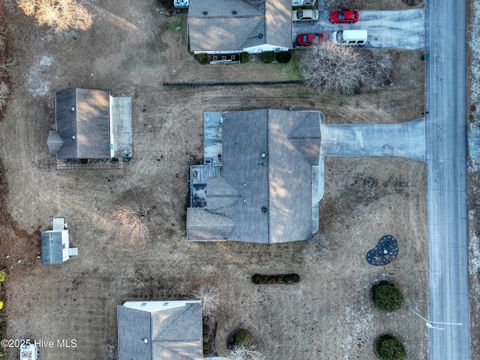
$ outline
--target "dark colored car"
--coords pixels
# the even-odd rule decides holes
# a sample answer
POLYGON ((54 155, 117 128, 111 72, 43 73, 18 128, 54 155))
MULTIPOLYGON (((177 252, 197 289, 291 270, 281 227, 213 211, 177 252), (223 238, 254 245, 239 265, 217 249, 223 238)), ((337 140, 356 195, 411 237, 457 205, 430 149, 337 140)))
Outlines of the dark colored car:
POLYGON ((308 34, 301 34, 297 35, 296 42, 297 46, 311 46, 315 43, 317 43, 326 37, 323 34, 319 33, 310 33, 308 34))
POLYGON ((341 9, 343 10, 336 10, 331 12, 329 18, 330 22, 335 23, 356 23, 359 19, 359 11, 357 10, 341 9))

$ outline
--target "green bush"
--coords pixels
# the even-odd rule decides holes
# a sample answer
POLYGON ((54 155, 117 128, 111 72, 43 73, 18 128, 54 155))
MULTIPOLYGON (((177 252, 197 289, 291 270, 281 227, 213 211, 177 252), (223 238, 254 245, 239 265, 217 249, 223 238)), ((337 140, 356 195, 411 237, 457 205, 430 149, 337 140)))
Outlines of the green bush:
POLYGON ((376 305, 383 310, 388 311, 394 311, 399 309, 403 306, 404 302, 403 296, 401 292, 394 284, 387 281, 382 281, 372 286, 372 292, 373 300, 376 305))
POLYGON ((275 53, 272 51, 262 52, 262 58, 264 63, 271 63, 275 58, 275 53))
POLYGON ((382 360, 403 360, 406 358, 406 354, 404 346, 401 342, 394 337, 390 335, 383 335, 377 339, 375 346, 376 350, 378 354, 382 360))
POLYGON ((240 63, 247 63, 249 62, 250 54, 247 52, 245 51, 241 53, 240 58, 240 63))
POLYGON ((292 284, 297 283, 301 280, 298 274, 291 273, 293 274, 268 275, 256 274, 252 275, 251 281, 255 284, 265 284, 269 285, 276 284, 292 284))
POLYGON ((246 330, 242 329, 240 329, 236 332, 235 337, 235 345, 238 346, 247 346, 251 345, 251 337, 250 333, 246 330))
POLYGON ((287 63, 291 61, 292 56, 291 52, 277 52, 276 54, 275 52, 276 60, 280 63, 287 63))
POLYGON ((194 56, 198 63, 203 64, 208 64, 209 62, 208 58, 208 54, 204 53, 199 53, 201 54, 195 54, 195 56, 194 56))

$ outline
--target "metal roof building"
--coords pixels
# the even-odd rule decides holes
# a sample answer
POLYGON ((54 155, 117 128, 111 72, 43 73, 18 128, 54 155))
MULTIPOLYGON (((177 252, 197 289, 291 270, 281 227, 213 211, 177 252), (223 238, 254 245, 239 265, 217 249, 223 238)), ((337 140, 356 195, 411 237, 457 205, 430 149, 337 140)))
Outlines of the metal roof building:
POLYGON ((127 302, 117 307, 118 343, 118 360, 202 360, 203 358, 202 311, 202 304, 200 300, 192 300, 190 301, 169 301, 127 302))
POLYGON ((53 229, 41 232, 41 260, 43 264, 50 265, 61 264, 70 259, 70 257, 78 255, 78 249, 69 247, 70 243, 69 232, 65 225, 63 218, 53 218, 53 229))
POLYGON ((55 130, 49 133, 47 143, 50 153, 55 154, 58 159, 110 159, 114 157, 120 157, 127 159, 132 157, 132 101, 130 97, 111 97, 107 91, 74 88, 57 92, 55 96, 55 130))
POLYGON ((283 50, 292 48, 292 33, 291 0, 222 0, 221 4, 216 0, 196 0, 190 2, 188 17, 188 28, 190 47, 193 52, 205 52, 209 53, 247 51, 255 53, 276 48, 283 50))
POLYGON ((318 187, 322 180, 319 175, 322 164, 320 160, 320 124, 325 115, 318 111, 253 110, 240 112, 204 113, 205 141, 204 165, 191 166, 190 176, 191 206, 187 211, 187 235, 189 240, 229 240, 260 243, 277 243, 310 239, 313 233, 318 231, 318 216, 319 200, 316 195, 318 187))

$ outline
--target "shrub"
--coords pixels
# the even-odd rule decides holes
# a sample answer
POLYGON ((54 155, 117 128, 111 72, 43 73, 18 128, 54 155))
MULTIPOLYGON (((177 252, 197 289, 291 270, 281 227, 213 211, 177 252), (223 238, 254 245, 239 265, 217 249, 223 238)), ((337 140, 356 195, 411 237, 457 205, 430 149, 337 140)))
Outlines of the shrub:
POLYGON ((375 349, 382 360, 402 360, 406 358, 406 354, 404 346, 399 340, 394 337, 390 335, 383 335, 378 338, 375 345, 375 349))
POLYGON ((0 309, 1 311, 4 307, 4 303, 1 299, 0 301, 0 309))
POLYGON ((251 279, 251 281, 255 284, 292 284, 297 283, 301 280, 298 274, 290 274, 270 275, 254 274, 251 279))
POLYGON ((209 62, 208 54, 204 53, 200 53, 202 54, 195 54, 195 56, 194 56, 198 63, 203 64, 208 64, 209 62))
POLYGON ((6 278, 6 274, 5 271, 0 271, 0 284, 4 282, 5 282, 6 278))
POLYGON ((250 333, 247 330, 241 329, 237 331, 235 335, 235 345, 238 346, 249 346, 251 343, 251 337, 250 333))
POLYGON ((292 56, 291 52, 278 52, 274 55, 276 56, 276 60, 280 63, 287 63, 291 61, 292 56))
POLYGON ((237 328, 229 334, 226 340, 227 349, 232 350, 237 347, 249 347, 253 345, 253 341, 251 333, 247 330, 242 328, 237 328))
POLYGON ((275 53, 272 51, 262 52, 262 58, 264 63, 271 63, 275 58, 275 53))
POLYGON ((247 52, 245 51, 241 53, 240 58, 240 62, 243 63, 247 63, 249 62, 250 54, 247 52))
POLYGON ((374 304, 383 310, 388 311, 394 311, 400 309, 404 303, 404 299, 401 292, 394 284, 387 281, 382 281, 372 286, 372 293, 374 304))

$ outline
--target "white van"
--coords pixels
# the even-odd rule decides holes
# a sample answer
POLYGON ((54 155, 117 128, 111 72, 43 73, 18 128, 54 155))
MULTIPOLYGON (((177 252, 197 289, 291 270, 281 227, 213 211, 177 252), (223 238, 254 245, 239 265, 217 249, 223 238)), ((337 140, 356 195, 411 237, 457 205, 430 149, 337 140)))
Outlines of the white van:
POLYGON ((357 45, 364 45, 367 43, 368 35, 367 30, 342 30, 333 32, 332 37, 333 42, 337 44, 354 46, 357 45))

